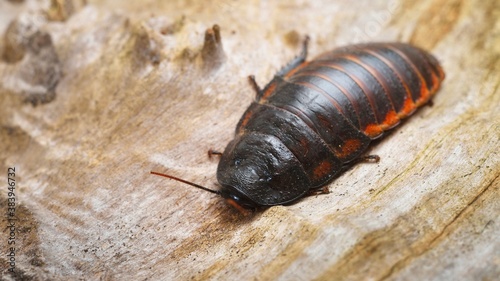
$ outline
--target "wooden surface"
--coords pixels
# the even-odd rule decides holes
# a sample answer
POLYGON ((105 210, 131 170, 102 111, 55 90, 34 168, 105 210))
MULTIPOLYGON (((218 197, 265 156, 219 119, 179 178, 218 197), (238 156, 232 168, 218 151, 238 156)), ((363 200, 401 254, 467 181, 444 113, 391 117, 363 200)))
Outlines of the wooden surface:
MULTIPOLYGON (((52 1, 61 5, 44 6, 43 1, 3 1, 0 5, 0 32, 5 33, 11 20, 43 11, 40 19, 25 25, 32 38, 33 30, 50 35, 51 41, 19 41, 28 48, 11 48, 12 62, 0 61, 0 161, 2 168, 1 213, 7 212, 7 167, 15 167, 17 187, 16 274, 8 274, 6 261, 8 232, 6 217, 1 217, 0 260, 3 280, 284 280, 497 280, 500 270, 500 157, 500 6, 497 0, 381 1, 305 1, 243 1, 107 1, 52 1), (291 206, 276 206, 246 218, 230 208, 218 197, 170 180, 150 175, 149 170, 170 173, 216 189, 216 160, 207 159, 207 149, 223 149, 232 136, 236 123, 255 95, 245 78, 253 73, 262 87, 276 71, 298 53, 302 36, 310 35, 310 57, 345 44, 364 41, 408 41, 431 52, 441 61, 447 77, 432 106, 424 108, 369 151, 382 157, 380 163, 356 166, 329 185, 331 194, 308 197, 291 206), (219 23, 226 59, 219 68, 206 69, 200 56, 205 30, 219 23), (25 72, 32 65, 40 66, 38 72, 25 72), (44 48, 41 56, 33 46, 44 48)), ((10 39, 3 38, 0 48, 5 52, 10 39)))

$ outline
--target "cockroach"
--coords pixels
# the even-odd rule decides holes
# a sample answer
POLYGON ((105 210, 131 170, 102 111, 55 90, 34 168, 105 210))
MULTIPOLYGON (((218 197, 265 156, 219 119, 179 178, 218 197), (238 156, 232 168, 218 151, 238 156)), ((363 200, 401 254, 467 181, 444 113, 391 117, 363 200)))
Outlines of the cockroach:
POLYGON ((320 55, 311 61, 306 61, 308 38, 304 40, 302 52, 278 72, 262 90, 257 84, 254 77, 250 75, 249 80, 256 93, 256 98, 243 115, 237 125, 234 139, 230 141, 223 153, 209 152, 209 154, 220 154, 220 161, 217 170, 217 178, 221 190, 214 190, 168 175, 150 172, 177 180, 222 196, 231 205, 240 210, 287 204, 323 188, 337 175, 361 159, 378 160, 378 156, 362 156, 372 141, 380 137, 388 130, 398 125, 401 120, 413 114, 416 109, 429 102, 438 89, 445 76, 443 70, 435 57, 420 48, 403 43, 365 43, 338 48, 320 55))

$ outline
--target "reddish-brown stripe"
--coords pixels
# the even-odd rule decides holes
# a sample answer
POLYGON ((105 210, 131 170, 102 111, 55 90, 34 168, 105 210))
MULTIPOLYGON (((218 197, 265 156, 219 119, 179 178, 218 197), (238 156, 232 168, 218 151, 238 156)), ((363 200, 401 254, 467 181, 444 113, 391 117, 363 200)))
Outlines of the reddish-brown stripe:
POLYGON ((405 117, 412 113, 416 108, 411 96, 411 92, 407 83, 402 77, 397 68, 393 63, 393 62, 387 59, 383 56, 374 51, 370 50, 363 50, 366 52, 376 57, 382 61, 391 69, 398 79, 399 81, 403 86, 406 92, 404 105, 402 110, 399 112, 397 112, 398 118, 405 117))
POLYGON ((427 101, 430 95, 428 89, 426 82, 418 68, 415 65, 402 51, 395 47, 391 45, 385 45, 385 46, 393 51, 398 54, 401 58, 405 60, 408 64, 414 71, 417 75, 421 83, 420 96, 420 98, 415 102, 417 107, 421 105, 423 101, 427 101))
MULTIPOLYGON (((327 61, 319 61, 315 63, 317 65, 326 67, 334 69, 342 72, 348 77, 356 84, 360 87, 364 94, 367 98, 370 105, 371 110, 375 113, 375 117, 377 115, 376 113, 375 106, 374 95, 367 95, 366 90, 364 90, 368 87, 358 79, 353 78, 351 74, 343 68, 339 66, 334 63, 330 63, 327 61)), ((344 93, 348 93, 347 90, 346 92, 342 92, 344 93)))
MULTIPOLYGON (((354 97, 344 88, 335 81, 332 80, 328 77, 324 75, 311 71, 303 71, 302 73, 298 73, 295 77, 304 76, 304 77, 311 76, 315 76, 329 82, 342 92, 347 98, 353 107, 354 111, 355 111, 357 116, 361 115, 360 114, 360 110, 356 101, 354 97)), ((338 104, 336 100, 331 97, 328 93, 321 89, 310 83, 295 82, 293 83, 301 84, 305 86, 313 88, 319 92, 331 102, 338 110, 342 115, 346 116, 346 113, 344 112, 342 107, 338 104)), ((358 127, 362 127, 361 126, 358 119, 358 127)))
MULTIPOLYGON (((289 112, 295 115, 300 118, 303 122, 315 132, 317 133, 315 128, 314 124, 306 114, 299 109, 295 107, 289 105, 285 106, 280 106, 278 107, 289 112)), ((279 106, 273 105, 271 105, 277 107, 279 106)))
MULTIPOLYGON (((333 68, 343 72, 346 75, 360 87, 364 94, 367 98, 371 108, 374 113, 376 119, 379 114, 376 109, 375 102, 376 97, 373 92, 369 89, 367 85, 357 77, 355 77, 352 75, 341 66, 334 63, 322 62, 318 64, 321 65, 333 68)), ((371 137, 376 137, 384 131, 381 128, 378 124, 370 124, 364 129, 364 133, 371 137)), ((377 118, 377 123, 381 123, 385 120, 378 120, 377 118)))
POLYGON ((247 111, 245 115, 244 115, 240 124, 240 128, 244 128, 252 116, 253 114, 253 112, 249 111, 247 111))
POLYGON ((356 57, 351 55, 345 55, 344 58, 358 65, 363 68, 371 74, 383 88, 383 93, 391 103, 391 109, 386 115, 385 119, 381 122, 381 126, 384 127, 390 128, 398 124, 399 120, 397 117, 396 112, 394 108, 392 100, 388 92, 390 91, 385 78, 380 76, 382 75, 372 67, 364 63, 356 57))
POLYGON ((293 69, 287 73, 284 77, 284 78, 288 78, 295 74, 296 72, 305 67, 310 63, 308 62, 303 62, 303 63, 293 69))
POLYGON ((273 94, 275 93, 275 90, 277 86, 277 84, 278 83, 274 82, 267 87, 261 97, 260 102, 261 103, 262 103, 266 100, 273 94))

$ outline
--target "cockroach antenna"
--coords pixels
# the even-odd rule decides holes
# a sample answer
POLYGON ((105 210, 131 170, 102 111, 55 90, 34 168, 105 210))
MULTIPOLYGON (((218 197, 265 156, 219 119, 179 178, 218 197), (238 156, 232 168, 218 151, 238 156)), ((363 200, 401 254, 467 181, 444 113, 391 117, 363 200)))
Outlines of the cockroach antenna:
POLYGON ((177 177, 166 174, 161 173, 152 171, 150 171, 150 174, 152 174, 164 177, 178 181, 192 186, 218 195, 221 195, 221 192, 217 190, 213 190, 205 187, 188 181, 177 177))

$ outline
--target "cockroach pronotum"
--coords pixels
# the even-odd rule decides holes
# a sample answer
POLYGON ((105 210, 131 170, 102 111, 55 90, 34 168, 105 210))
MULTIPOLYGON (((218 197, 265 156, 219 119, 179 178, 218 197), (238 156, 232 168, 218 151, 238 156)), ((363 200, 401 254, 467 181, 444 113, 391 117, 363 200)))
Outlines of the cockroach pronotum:
POLYGON ((220 195, 231 205, 240 210, 287 204, 321 189, 337 175, 361 159, 378 160, 378 156, 361 157, 373 140, 379 138, 388 130, 399 124, 401 120, 413 114, 417 108, 427 103, 437 91, 445 75, 437 60, 430 54, 417 47, 402 43, 374 43, 350 45, 327 52, 310 61, 306 62, 308 39, 305 39, 301 54, 280 70, 262 90, 251 75, 248 79, 256 92, 256 98, 243 115, 236 128, 235 137, 227 146, 221 156, 217 171, 217 180, 221 186, 220 190, 214 190, 168 175, 152 172, 151 173, 168 177, 220 195))

